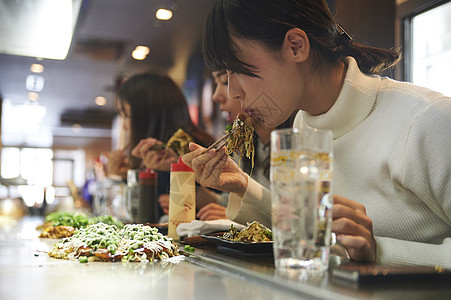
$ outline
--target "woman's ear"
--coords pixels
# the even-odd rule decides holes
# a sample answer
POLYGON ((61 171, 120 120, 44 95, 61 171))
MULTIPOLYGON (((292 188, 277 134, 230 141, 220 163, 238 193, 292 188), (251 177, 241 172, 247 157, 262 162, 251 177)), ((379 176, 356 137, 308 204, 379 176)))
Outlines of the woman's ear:
POLYGON ((293 59, 297 62, 302 62, 306 61, 309 55, 310 51, 310 45, 308 37, 306 33, 302 30, 298 28, 293 28, 288 30, 285 36, 283 43, 283 48, 284 52, 289 58, 293 59))

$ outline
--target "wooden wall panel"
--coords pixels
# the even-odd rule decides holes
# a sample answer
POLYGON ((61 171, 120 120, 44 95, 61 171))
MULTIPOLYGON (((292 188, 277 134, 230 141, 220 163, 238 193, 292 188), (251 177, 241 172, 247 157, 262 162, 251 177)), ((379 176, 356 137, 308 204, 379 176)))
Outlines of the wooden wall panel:
POLYGON ((334 7, 336 19, 354 39, 356 42, 372 46, 384 48, 391 48, 395 47, 395 17, 396 5, 395 0, 335 0, 334 7))
MULTIPOLYGON (((395 39, 396 23, 395 19, 396 11, 396 0, 327 0, 328 4, 337 21, 348 33, 353 38, 355 42, 371 46, 388 49, 396 47, 395 39)), ((385 72, 383 75, 395 78, 396 73, 396 69, 385 72)))

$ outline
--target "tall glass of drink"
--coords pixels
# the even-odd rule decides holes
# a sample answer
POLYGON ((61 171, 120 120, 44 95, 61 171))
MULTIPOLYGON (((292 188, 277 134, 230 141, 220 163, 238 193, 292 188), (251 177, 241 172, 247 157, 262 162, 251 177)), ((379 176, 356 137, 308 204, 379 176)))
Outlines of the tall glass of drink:
POLYGON ((295 269, 308 272, 322 272, 328 269, 330 245, 331 241, 332 203, 331 191, 332 173, 332 133, 326 130, 308 129, 282 129, 273 131, 271 135, 271 172, 272 210, 272 227, 273 233, 275 265, 278 270, 287 269, 295 269))

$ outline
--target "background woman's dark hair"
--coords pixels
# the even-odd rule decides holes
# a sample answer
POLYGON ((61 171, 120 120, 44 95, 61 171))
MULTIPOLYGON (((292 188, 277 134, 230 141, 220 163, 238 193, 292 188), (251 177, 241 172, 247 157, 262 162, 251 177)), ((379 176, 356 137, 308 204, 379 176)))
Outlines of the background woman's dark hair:
MULTIPOLYGON (((146 73, 132 76, 121 85, 117 93, 117 100, 121 103, 126 102, 130 105, 131 111, 131 122, 130 143, 127 147, 128 152, 143 139, 152 137, 164 142, 167 142, 177 129, 181 128, 191 135, 201 145, 208 145, 213 139, 210 135, 197 126, 192 123, 189 113, 187 101, 181 90, 173 80, 166 75, 153 73, 146 73)), ((139 167, 139 160, 131 156, 133 169, 139 167)), ((124 115, 123 105, 118 105, 124 115)))
POLYGON ((399 61, 401 55, 398 50, 389 50, 371 47, 355 43, 345 37, 340 30, 324 0, 218 0, 208 16, 203 37, 203 49, 206 62, 209 67, 214 70, 227 70, 251 76, 258 77, 253 67, 240 60, 236 53, 236 48, 232 40, 232 36, 262 42, 269 50, 279 50, 287 31, 293 28, 298 28, 306 32, 310 42, 313 59, 313 70, 319 70, 326 69, 342 60, 347 56, 354 56, 362 72, 369 74, 379 74, 384 70, 393 66, 399 61))

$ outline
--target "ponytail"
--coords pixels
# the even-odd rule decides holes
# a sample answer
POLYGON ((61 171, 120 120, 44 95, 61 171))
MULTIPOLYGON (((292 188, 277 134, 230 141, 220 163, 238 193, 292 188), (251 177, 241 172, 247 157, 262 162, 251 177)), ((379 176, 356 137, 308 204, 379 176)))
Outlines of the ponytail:
POLYGON ((367 46, 362 44, 354 43, 352 39, 343 28, 340 24, 337 24, 338 34, 335 40, 336 47, 333 51, 341 58, 348 56, 352 56, 356 61, 361 71, 367 74, 380 74, 384 71, 394 66, 401 58, 401 51, 398 49, 385 49, 367 46))
POLYGON ((364 73, 369 74, 381 74, 385 70, 393 67, 401 58, 401 53, 399 49, 384 49, 362 45, 363 44, 353 44, 345 53, 349 56, 354 57, 358 65, 360 70, 364 73))

